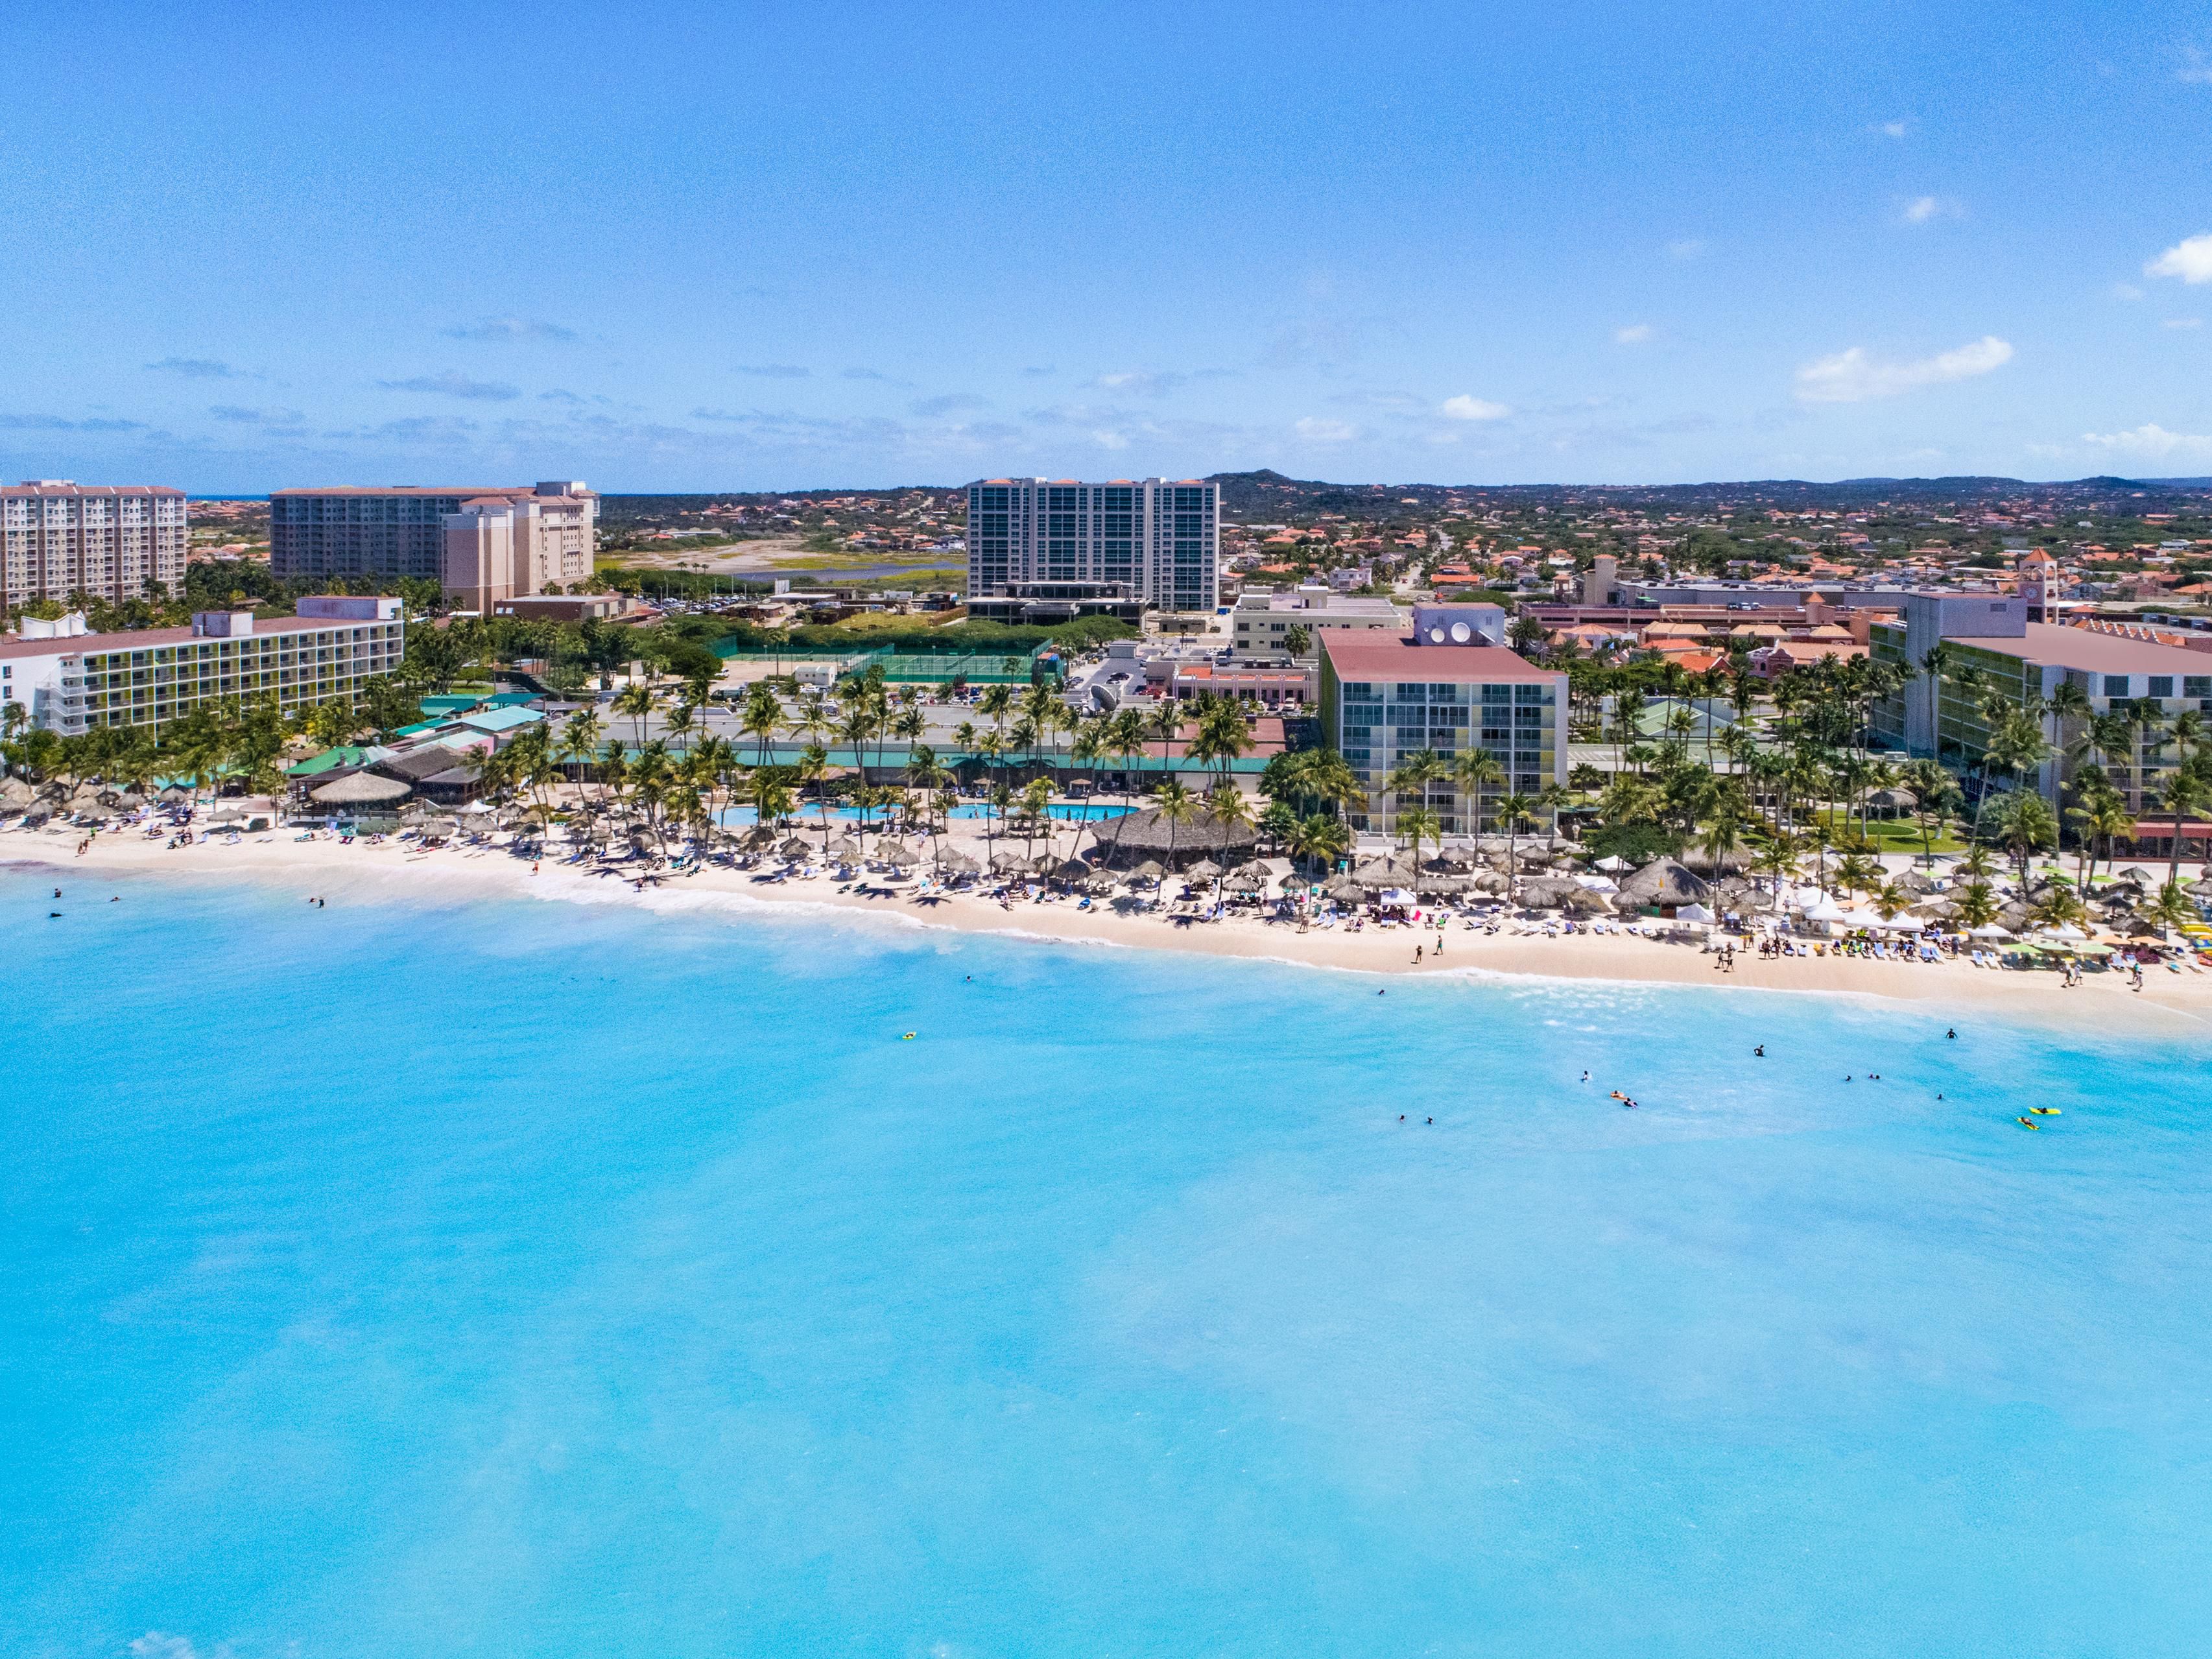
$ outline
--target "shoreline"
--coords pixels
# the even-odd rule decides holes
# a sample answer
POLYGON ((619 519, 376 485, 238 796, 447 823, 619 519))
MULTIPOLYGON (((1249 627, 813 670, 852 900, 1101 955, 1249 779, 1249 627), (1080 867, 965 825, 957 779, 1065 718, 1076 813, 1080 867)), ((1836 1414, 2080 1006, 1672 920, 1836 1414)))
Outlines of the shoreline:
POLYGON ((1177 926, 1159 915, 1078 911, 1072 902, 1011 903, 975 895, 942 895, 921 902, 910 889, 879 886, 867 878, 759 881, 756 872, 713 866, 638 889, 627 878, 545 860, 538 873, 501 848, 416 849, 410 844, 296 841, 284 832, 174 849, 133 836, 103 836, 79 857, 67 836, 14 830, 0 835, 0 862, 51 869, 62 885, 94 873, 272 881, 308 896, 342 896, 349 889, 377 901, 404 901, 437 889, 464 901, 499 896, 587 904, 621 903, 671 914, 715 910, 768 919, 871 919, 902 927, 1002 937, 1048 944, 1164 951, 1378 975, 1480 979, 1504 984, 1702 987, 1872 998, 1886 1004, 2002 1009, 2019 1020, 2056 1025, 2153 1027, 2169 1036, 2212 1029, 2212 976, 2154 973, 2138 994, 2118 973, 2090 975, 2073 991, 1952 960, 1929 964, 1837 957, 1759 958, 1739 951, 1735 974, 1718 973, 1715 957, 1690 946, 1621 935, 1518 936, 1450 927, 1439 958, 1433 932, 1412 927, 1309 930, 1246 918, 1177 926))

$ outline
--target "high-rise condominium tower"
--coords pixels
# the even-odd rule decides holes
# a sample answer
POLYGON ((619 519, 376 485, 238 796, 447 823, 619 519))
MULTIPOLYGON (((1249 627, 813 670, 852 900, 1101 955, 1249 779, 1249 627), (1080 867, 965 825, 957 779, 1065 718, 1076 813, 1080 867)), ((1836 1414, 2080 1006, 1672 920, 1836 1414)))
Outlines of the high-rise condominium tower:
POLYGON ((1045 584, 1115 585, 1158 609, 1211 611, 1218 594, 1218 486, 1200 480, 1147 479, 1084 483, 1070 480, 999 478, 969 485, 967 538, 970 596, 1009 594, 1045 584))
POLYGON ((187 507, 184 491, 167 487, 81 485, 64 480, 32 480, 0 489, 0 609, 48 599, 64 602, 77 592, 112 602, 137 597, 159 582, 173 594, 181 592, 187 552, 187 507))

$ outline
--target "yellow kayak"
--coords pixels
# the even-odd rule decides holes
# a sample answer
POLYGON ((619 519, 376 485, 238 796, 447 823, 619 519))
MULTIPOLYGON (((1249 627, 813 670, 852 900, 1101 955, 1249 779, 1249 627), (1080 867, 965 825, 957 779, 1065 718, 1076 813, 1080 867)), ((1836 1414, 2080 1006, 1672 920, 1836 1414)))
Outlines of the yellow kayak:
POLYGON ((2030 1111, 2033 1114, 2039 1115, 2062 1115, 2062 1109, 2050 1108, 2030 1108, 2030 1111))
POLYGON ((2032 1130, 2039 1130, 2041 1126, 2030 1117, 2023 1116, 2015 1120, 2019 1124, 2032 1130))

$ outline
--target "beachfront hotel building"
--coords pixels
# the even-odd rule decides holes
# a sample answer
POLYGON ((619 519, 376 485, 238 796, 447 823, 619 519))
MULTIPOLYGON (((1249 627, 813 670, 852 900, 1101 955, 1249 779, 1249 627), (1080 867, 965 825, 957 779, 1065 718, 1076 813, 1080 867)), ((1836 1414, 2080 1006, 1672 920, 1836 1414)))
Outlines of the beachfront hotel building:
POLYGON ((1218 603, 1219 486, 1200 480, 1114 480, 1098 483, 1066 480, 996 478, 976 482, 968 488, 968 593, 973 597, 1016 597, 1062 584, 1088 584, 1158 610, 1211 612, 1218 603))
POLYGON ((172 595, 181 591, 187 555, 187 501, 182 489, 154 486, 81 485, 68 480, 36 479, 0 488, 0 611, 43 600, 67 601, 77 595, 113 602, 138 598, 157 584, 172 595))
MULTIPOLYGON (((1875 705, 1872 730, 1887 745, 1918 756, 1932 756, 1970 777, 1988 751, 1993 733, 1980 708, 1992 689, 2017 708, 2048 700, 2063 683, 2080 686, 2094 714, 2131 706, 2167 717, 2188 708, 2212 715, 2212 653, 2122 634, 2030 620, 2034 597, 1929 593, 1908 596, 1900 619, 1870 623, 1869 648, 1874 659, 1898 664, 1912 674, 1900 693, 1875 705), (1933 687, 1921 668, 1929 650, 1940 641, 1949 657, 1941 684, 1933 687), (1972 684, 1959 681, 1966 670, 1975 671, 1972 684)), ((2077 745, 2086 721, 2045 717, 2041 721, 2054 751, 2031 778, 2037 790, 2055 805, 2075 769, 2094 757, 2136 813, 2155 809, 2155 787, 2179 759, 2171 748, 2142 748, 2124 756, 2093 757, 2077 745)))
POLYGON ((1567 779, 1568 678, 1495 644, 1431 643, 1424 634, 1393 637, 1368 630, 1332 630, 1321 636, 1319 701, 1324 741, 1343 756, 1369 795, 1364 808, 1354 804, 1346 813, 1354 829, 1391 832, 1401 811, 1422 805, 1438 813, 1445 834, 1473 834, 1493 829, 1496 800, 1508 791, 1528 796, 1567 779), (1398 799, 1382 781, 1405 757, 1427 750, 1449 767, 1461 754, 1479 747, 1497 760, 1507 782, 1484 789, 1482 802, 1470 801, 1449 779, 1429 785, 1420 799, 1398 799))
POLYGON ((368 678, 396 672, 405 648, 402 601, 389 598, 325 596, 301 599, 292 618, 258 619, 249 611, 197 613, 190 627, 101 634, 90 631, 79 612, 52 623, 25 617, 21 634, 0 639, 0 705, 17 704, 31 725, 70 737, 99 726, 163 726, 204 704, 228 705, 273 695, 287 713, 340 697, 356 699, 368 678))
POLYGON ((279 490, 270 496, 270 555, 272 573, 292 580, 336 576, 405 577, 440 581, 455 600, 497 598, 531 594, 587 579, 592 572, 598 498, 582 482, 556 480, 525 486, 474 488, 306 489, 279 490), (454 520, 472 520, 458 544, 447 533, 454 520), (459 547, 462 559, 457 568, 448 565, 459 547), (447 581, 449 567, 460 581, 447 581))

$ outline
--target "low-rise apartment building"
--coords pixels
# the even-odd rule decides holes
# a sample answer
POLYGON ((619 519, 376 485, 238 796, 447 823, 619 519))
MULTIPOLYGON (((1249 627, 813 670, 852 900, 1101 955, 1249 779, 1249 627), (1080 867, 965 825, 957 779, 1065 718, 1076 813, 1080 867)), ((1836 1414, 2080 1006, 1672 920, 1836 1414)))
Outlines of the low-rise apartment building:
POLYGON ((1498 646, 1429 643, 1415 637, 1388 637, 1365 631, 1335 631, 1322 637, 1319 700, 1324 740, 1342 755, 1369 794, 1364 805, 1352 805, 1347 815, 1355 829, 1393 831, 1403 810, 1420 805, 1437 812, 1446 834, 1479 833, 1495 827, 1496 802, 1507 792, 1529 796, 1566 781, 1569 699, 1567 678, 1498 646), (1484 788, 1480 801, 1468 799, 1451 778, 1429 783, 1418 799, 1398 799, 1382 781, 1406 757, 1426 750, 1449 767, 1475 748, 1491 755, 1505 781, 1484 788))
POLYGON ((188 507, 184 491, 169 487, 82 485, 66 480, 38 479, 0 488, 0 611, 44 599, 65 602, 78 595, 113 602, 139 598, 157 584, 172 595, 181 592, 187 556, 188 507))
POLYGON ((188 628, 101 634, 90 631, 79 613, 52 623, 25 619, 22 635, 0 639, 0 705, 20 705, 30 724, 68 736, 104 726, 164 726, 204 703, 230 704, 274 694, 288 712, 341 697, 356 698, 368 678, 396 672, 404 651, 404 618, 398 599, 330 596, 303 599, 291 618, 257 619, 250 611, 198 613, 188 628))
POLYGON ((1340 629, 1385 629, 1394 635, 1405 631, 1407 614, 1386 599, 1340 594, 1326 586, 1304 585, 1286 594, 1264 587, 1248 588, 1239 595, 1231 619, 1231 653, 1237 663, 1317 662, 1319 635, 1325 630, 1340 629))

